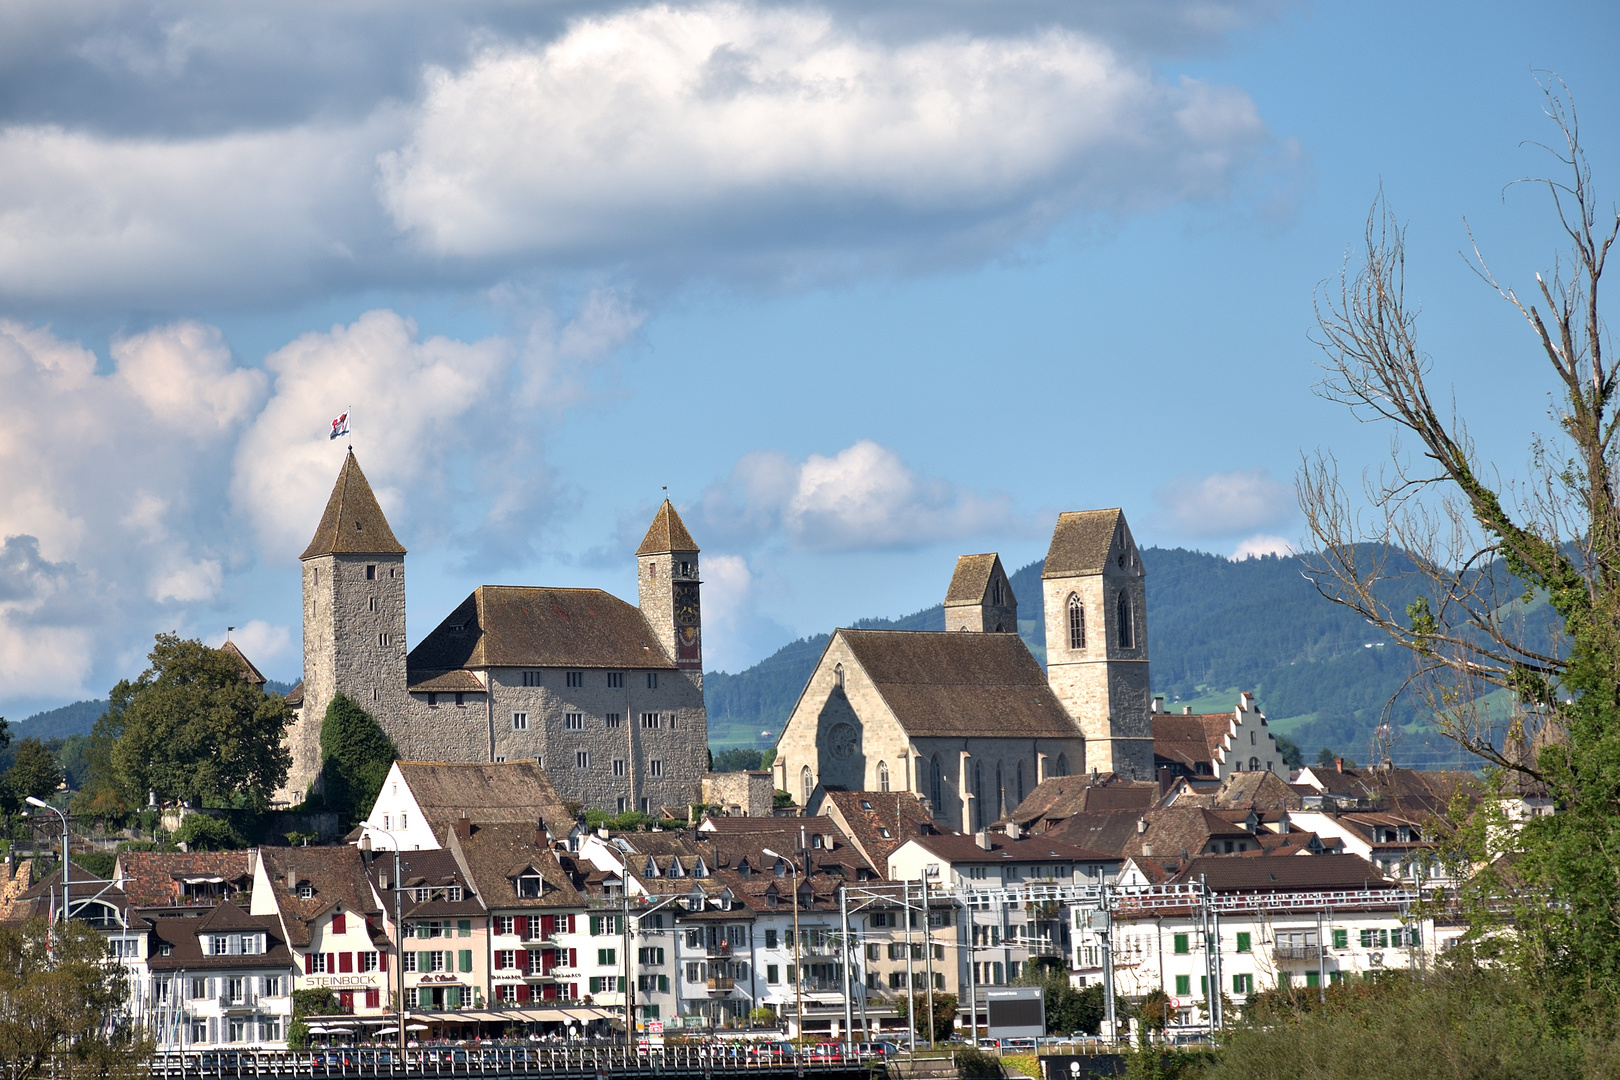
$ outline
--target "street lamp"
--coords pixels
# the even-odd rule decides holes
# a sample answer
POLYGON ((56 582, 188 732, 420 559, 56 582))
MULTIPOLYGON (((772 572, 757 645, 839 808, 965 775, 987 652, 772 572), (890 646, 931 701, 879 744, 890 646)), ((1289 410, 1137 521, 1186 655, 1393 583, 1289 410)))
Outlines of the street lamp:
POLYGON ((61 917, 64 922, 68 920, 69 904, 69 834, 67 818, 61 811, 43 800, 30 795, 25 800, 28 805, 49 810, 58 816, 62 824, 62 849, 63 853, 62 872, 62 908, 61 917))
POLYGON ((785 861, 793 875, 793 930, 794 982, 795 986, 798 1039, 802 1042, 804 1037, 803 1014, 803 996, 802 992, 803 976, 799 922, 798 883, 799 871, 794 860, 783 856, 768 848, 762 848, 763 855, 785 861))

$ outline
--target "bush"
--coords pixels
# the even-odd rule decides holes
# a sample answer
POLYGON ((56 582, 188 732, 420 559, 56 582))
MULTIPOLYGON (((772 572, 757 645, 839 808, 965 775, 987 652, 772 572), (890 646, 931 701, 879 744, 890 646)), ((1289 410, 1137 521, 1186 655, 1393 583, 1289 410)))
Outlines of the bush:
POLYGON ((76 868, 81 868, 95 878, 102 880, 111 880, 115 868, 116 856, 112 854, 102 852, 74 853, 72 862, 76 868))
POLYGON ((180 827, 172 836, 176 844, 185 843, 187 850, 201 851, 240 850, 247 844, 227 820, 199 813, 194 813, 186 816, 180 827))
POLYGON ((953 1060, 961 1080, 999 1080, 1001 1073, 1000 1060, 994 1056, 973 1048, 957 1049, 953 1055, 953 1060))

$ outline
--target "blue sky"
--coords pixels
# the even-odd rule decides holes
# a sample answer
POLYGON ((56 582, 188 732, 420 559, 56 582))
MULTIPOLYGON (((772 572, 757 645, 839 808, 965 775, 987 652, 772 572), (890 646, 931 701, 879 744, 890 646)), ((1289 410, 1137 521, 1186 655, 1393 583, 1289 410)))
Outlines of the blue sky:
POLYGON ((631 552, 666 485, 705 551, 707 664, 736 671, 793 637, 938 601, 956 553, 998 549, 1011 567, 1041 556, 1056 511, 1120 504, 1143 542, 1237 554, 1299 541, 1291 480, 1302 452, 1332 451, 1351 473, 1380 458, 1389 437, 1313 396, 1312 293, 1353 247, 1379 187, 1409 228, 1409 288, 1423 303, 1422 337, 1490 461, 1522 473, 1529 431, 1546 429, 1546 382, 1522 324, 1467 268, 1465 217, 1502 279, 1522 286, 1556 254, 1545 195, 1505 184, 1548 167, 1527 140, 1552 138, 1534 72, 1557 71, 1573 91, 1600 190, 1616 192, 1616 14, 1609 4, 1294 4, 1263 2, 553 5, 400 3, 386 22, 365 4, 123 4, 9 4, 0 21, 0 380, 15 418, 0 448, 0 712, 15 719, 136 674, 156 630, 220 639, 227 624, 272 677, 296 678, 300 663, 296 559, 336 473, 342 448, 321 437, 328 418, 353 406, 356 450, 410 552, 411 642, 480 582, 596 586, 633 595, 631 552))

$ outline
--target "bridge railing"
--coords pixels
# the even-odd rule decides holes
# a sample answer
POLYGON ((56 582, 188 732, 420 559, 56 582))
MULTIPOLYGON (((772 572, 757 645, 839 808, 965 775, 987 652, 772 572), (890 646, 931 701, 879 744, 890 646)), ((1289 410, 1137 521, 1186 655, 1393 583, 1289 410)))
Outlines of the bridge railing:
POLYGON ((208 1050, 153 1054, 146 1071, 151 1080, 186 1080, 192 1078, 263 1076, 290 1077, 460 1076, 502 1077, 544 1073, 560 1073, 594 1077, 608 1074, 780 1070, 785 1067, 819 1071, 846 1067, 875 1055, 844 1056, 839 1048, 829 1047, 825 1052, 724 1045, 686 1045, 640 1050, 618 1046, 535 1047, 502 1045, 411 1047, 337 1047, 295 1051, 208 1050))

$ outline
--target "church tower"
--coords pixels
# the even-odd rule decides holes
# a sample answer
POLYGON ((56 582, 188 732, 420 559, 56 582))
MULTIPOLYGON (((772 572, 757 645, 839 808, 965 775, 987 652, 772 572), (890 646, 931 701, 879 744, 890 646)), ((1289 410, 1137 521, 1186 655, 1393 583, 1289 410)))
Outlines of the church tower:
POLYGON ((1018 633, 1017 602, 997 553, 960 556, 944 601, 945 630, 995 633, 1018 633))
POLYGON ((329 703, 337 693, 348 694, 389 730, 406 714, 407 696, 404 548, 396 539, 351 449, 343 464, 315 535, 301 556, 303 603, 303 703, 287 739, 293 759, 283 797, 292 802, 300 801, 320 770, 320 730, 329 703))
POLYGON ((1086 739, 1086 767, 1132 779, 1150 779, 1154 773, 1146 618, 1145 571, 1121 509, 1062 513, 1059 517, 1042 573, 1048 676, 1054 694, 1079 724, 1086 739))
POLYGON ((645 537, 637 551, 639 608, 655 635, 677 666, 701 689, 702 677, 700 582, 698 562, 699 550, 671 503, 666 499, 659 508, 645 537))

